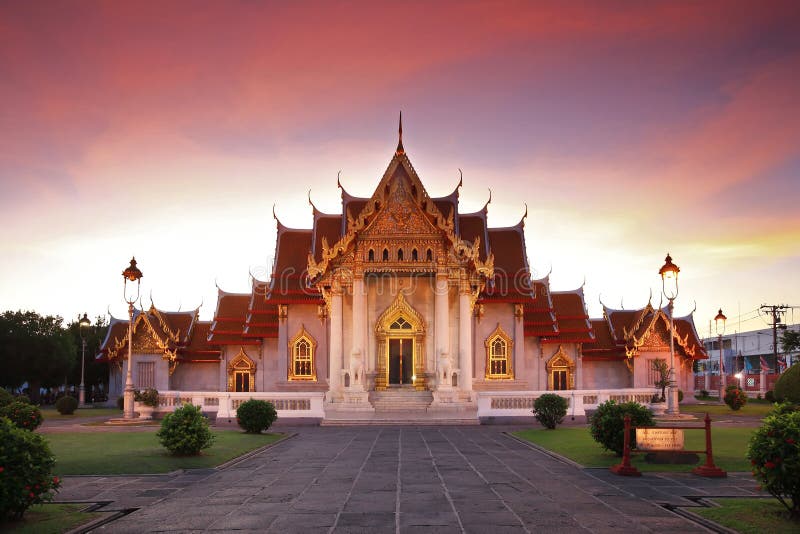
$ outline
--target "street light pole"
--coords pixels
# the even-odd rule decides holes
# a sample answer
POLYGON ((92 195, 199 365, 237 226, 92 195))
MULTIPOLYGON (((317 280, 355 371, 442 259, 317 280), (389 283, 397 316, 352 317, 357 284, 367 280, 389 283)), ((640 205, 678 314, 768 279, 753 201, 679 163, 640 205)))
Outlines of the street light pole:
POLYGON ((86 336, 84 332, 84 328, 88 328, 91 324, 86 313, 83 316, 79 321, 79 329, 82 345, 81 372, 81 380, 79 388, 79 405, 83 407, 85 404, 85 383, 84 379, 85 373, 85 360, 86 340, 86 336))
POLYGON ((667 414, 675 416, 680 414, 675 370, 674 355, 674 333, 673 310, 673 302, 678 294, 678 274, 680 271, 679 267, 672 262, 671 256, 667 254, 664 265, 660 268, 659 273, 662 278, 662 291, 664 295, 668 300, 668 307, 670 326, 670 364, 669 389, 667 414))
POLYGON ((717 315, 714 319, 715 323, 715 328, 718 335, 719 351, 719 368, 720 372, 719 387, 719 398, 720 402, 724 401, 725 383, 725 376, 723 352, 723 336, 725 329, 726 319, 727 319, 720 308, 717 315))
POLYGON ((140 281, 143 276, 142 272, 137 267, 135 257, 130 260, 130 265, 124 270, 122 274, 124 278, 124 298, 128 305, 129 318, 128 331, 128 360, 124 393, 124 408, 123 419, 131 421, 134 417, 134 390, 132 376, 132 341, 134 304, 139 296, 140 281), (130 288, 128 282, 132 282, 130 288))

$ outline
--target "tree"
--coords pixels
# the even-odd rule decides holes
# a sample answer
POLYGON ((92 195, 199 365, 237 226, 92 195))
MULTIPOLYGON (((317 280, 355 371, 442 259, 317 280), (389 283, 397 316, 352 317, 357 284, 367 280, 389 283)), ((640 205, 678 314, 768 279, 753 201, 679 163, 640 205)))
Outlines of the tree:
POLYGON ((800 331, 786 330, 782 333, 781 343, 784 354, 785 353, 800 351, 800 331))
POLYGON ((652 362, 653 368, 657 376, 657 380, 653 384, 661 389, 661 393, 660 402, 664 402, 666 400, 665 393, 666 387, 670 386, 670 371, 666 361, 662 359, 657 359, 652 362))
MULTIPOLYGON (((84 332, 86 339, 85 368, 85 376, 84 380, 87 392, 87 403, 88 401, 88 393, 92 387, 101 383, 105 384, 108 380, 108 363, 97 363, 95 359, 105 338, 109 324, 106 316, 97 316, 92 323, 84 332)), ((67 325, 67 329, 75 347, 74 364, 68 378, 69 384, 80 385, 81 373, 82 341, 79 323, 77 318, 67 325)))
POLYGON ((32 311, 6 311, 0 317, 0 367, 3 371, 0 375, 0 386, 17 388, 27 381, 30 389, 29 395, 34 403, 38 402, 40 386, 50 387, 62 383, 74 364, 75 344, 63 326, 63 319, 59 316, 42 316, 32 311))

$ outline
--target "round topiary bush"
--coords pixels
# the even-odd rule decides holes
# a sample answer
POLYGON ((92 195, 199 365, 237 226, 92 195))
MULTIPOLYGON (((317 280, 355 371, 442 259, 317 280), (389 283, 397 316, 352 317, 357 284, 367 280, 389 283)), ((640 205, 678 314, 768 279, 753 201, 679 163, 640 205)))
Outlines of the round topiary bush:
POLYGON ((63 415, 70 415, 74 413, 78 406, 78 401, 73 397, 68 395, 63 397, 62 397, 56 401, 55 406, 58 412, 63 415))
MULTIPOLYGON (((591 420, 590 432, 594 440, 601 444, 605 449, 613 452, 621 457, 624 446, 624 415, 631 415, 631 427, 640 426, 654 426, 654 420, 650 411, 647 407, 635 402, 617 403, 612 399, 599 405, 591 420)), ((630 442, 631 448, 635 448, 635 432, 632 428, 630 442)))
POLYGON ((535 399, 533 411, 536 418, 542 425, 548 429, 555 429, 557 425, 561 423, 567 412, 568 404, 566 399, 556 394, 545 394, 535 399))
POLYGON ((259 433, 268 429, 274 422, 277 418, 277 413, 273 404, 267 401, 251 399, 240 404, 237 410, 237 424, 248 433, 259 433))
POLYGON ((9 404, 15 400, 14 396, 9 392, 3 388, 0 388, 0 408, 9 404))
POLYGON ((800 518, 800 448, 800 411, 789 409, 785 411, 776 409, 772 414, 765 418, 763 424, 752 436, 746 456, 751 462, 754 476, 758 479, 762 487, 782 503, 794 518, 800 518))
POLYGON ((0 417, 6 417, 19 428, 32 431, 41 425, 43 418, 39 408, 30 404, 17 401, 0 408, 0 417))
POLYGON ((739 386, 731 385, 726 388, 724 397, 724 401, 732 410, 737 411, 747 403, 747 395, 739 386))
POLYGON ((791 402, 796 404, 800 404, 800 364, 795 364, 790 367, 783 373, 779 377, 774 386, 774 394, 777 402, 791 402))
POLYGON ((124 408, 124 395, 120 395, 117 399, 116 401, 116 405, 119 410, 123 410, 124 408))
POLYGON ((765 394, 764 399, 769 402, 772 403, 776 402, 775 395, 773 390, 768 390, 765 394))
POLYGON ((214 437, 209 428, 208 420, 202 415, 199 407, 189 404, 184 404, 173 412, 166 415, 162 421, 160 429, 156 435, 162 445, 175 455, 196 455, 213 444, 214 437))
POLYGON ((41 435, 20 429, 6 418, 0 416, 0 520, 19 519, 31 505, 49 501, 60 485, 60 478, 52 476, 52 469, 56 461, 51 453, 46 442, 41 435))
POLYGON ((679 403, 683 401, 684 397, 684 394, 682 390, 678 389, 678 401, 679 403))

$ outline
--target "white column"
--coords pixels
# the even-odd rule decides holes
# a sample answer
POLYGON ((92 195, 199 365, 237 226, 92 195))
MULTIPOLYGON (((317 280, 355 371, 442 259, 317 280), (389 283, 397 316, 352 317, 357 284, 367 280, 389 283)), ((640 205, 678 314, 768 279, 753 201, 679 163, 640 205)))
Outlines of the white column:
POLYGON ((524 371, 525 367, 524 356, 525 347, 524 338, 524 318, 521 304, 515 304, 514 313, 514 331, 513 364, 514 376, 516 377, 518 372, 523 376, 525 375, 524 371))
POLYGON ((458 384, 460 389, 464 391, 472 391, 472 368, 473 350, 472 341, 473 337, 472 326, 473 325, 472 318, 469 287, 462 289, 459 295, 459 346, 460 356, 459 360, 460 374, 458 384))
POLYGON ((278 382, 288 382, 288 306, 280 305, 278 307, 279 311, 278 315, 279 319, 277 348, 278 360, 278 382))
POLYGON ((352 347, 350 363, 350 368, 351 374, 350 379, 351 389, 357 391, 363 391, 365 366, 364 363, 364 346, 366 313, 364 285, 363 276, 355 275, 353 279, 352 292, 353 301, 352 308, 352 347))
POLYGON ((332 398, 340 393, 341 383, 342 356, 343 346, 343 337, 342 328, 343 324, 342 309, 342 294, 339 288, 332 289, 331 299, 330 322, 329 372, 329 390, 328 401, 330 402, 332 398))
POLYGON ((448 282, 446 274, 437 274, 436 280, 434 305, 435 311, 434 342, 436 353, 436 361, 437 379, 435 383, 437 387, 446 389, 450 387, 450 376, 443 377, 443 374, 448 374, 450 365, 449 354, 449 317, 448 294, 448 282))

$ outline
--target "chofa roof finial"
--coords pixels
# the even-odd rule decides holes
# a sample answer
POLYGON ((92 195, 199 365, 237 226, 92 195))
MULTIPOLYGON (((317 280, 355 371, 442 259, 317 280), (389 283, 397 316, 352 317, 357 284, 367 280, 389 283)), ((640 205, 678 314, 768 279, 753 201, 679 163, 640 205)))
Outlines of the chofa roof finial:
POLYGON ((396 155, 402 155, 406 152, 404 152, 404 148, 402 142, 402 111, 400 111, 399 122, 399 131, 398 129, 399 136, 398 143, 396 151, 396 155))

